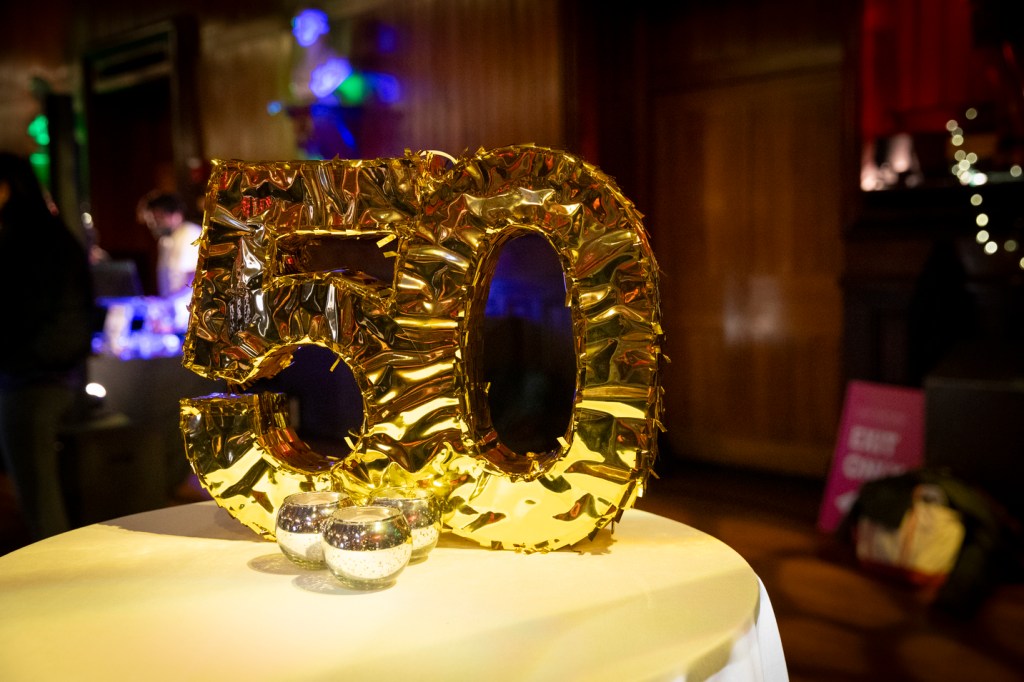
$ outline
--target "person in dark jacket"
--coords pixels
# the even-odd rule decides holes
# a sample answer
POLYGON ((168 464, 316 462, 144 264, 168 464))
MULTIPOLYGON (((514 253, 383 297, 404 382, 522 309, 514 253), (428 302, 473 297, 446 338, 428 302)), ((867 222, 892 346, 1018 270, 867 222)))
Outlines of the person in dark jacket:
POLYGON ((0 307, 0 454, 34 541, 69 529, 58 460, 60 431, 83 386, 86 361, 90 352, 94 306, 88 257, 84 247, 50 205, 29 161, 22 156, 0 151, 0 294, 4 297, 0 307))

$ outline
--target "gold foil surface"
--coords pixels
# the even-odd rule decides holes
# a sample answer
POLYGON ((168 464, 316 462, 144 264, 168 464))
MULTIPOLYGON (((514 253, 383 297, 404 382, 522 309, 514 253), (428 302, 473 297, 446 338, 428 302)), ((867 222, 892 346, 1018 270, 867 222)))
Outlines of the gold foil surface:
POLYGON ((565 152, 526 145, 488 150, 455 161, 438 152, 409 153, 397 159, 278 162, 215 161, 206 196, 204 223, 184 351, 184 365, 198 374, 242 387, 287 367, 299 346, 314 344, 330 349, 351 371, 362 394, 364 421, 347 457, 319 456, 294 435, 281 394, 218 394, 182 401, 181 423, 188 459, 203 485, 223 508, 264 537, 273 538, 275 511, 286 495, 299 490, 338 489, 361 501, 381 487, 424 487, 443 499, 445 529, 487 547, 542 553, 591 537, 633 504, 643 490, 655 458, 662 403, 659 376, 661 329, 656 263, 638 212, 601 170, 565 152), (576 387, 570 424, 555 451, 519 453, 505 446, 491 424, 486 385, 481 378, 481 330, 490 283, 503 243, 527 233, 541 234, 552 246, 564 270, 576 358, 576 387), (317 253, 336 239, 372 243, 395 263, 391 281, 355 269, 318 267, 317 253))

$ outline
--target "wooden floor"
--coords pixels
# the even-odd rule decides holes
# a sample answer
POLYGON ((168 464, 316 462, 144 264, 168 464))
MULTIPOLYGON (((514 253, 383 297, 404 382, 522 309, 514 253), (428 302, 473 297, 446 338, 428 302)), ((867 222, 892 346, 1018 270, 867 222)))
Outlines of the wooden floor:
POLYGON ((972 618, 965 620, 943 614, 924 602, 919 594, 902 584, 868 574, 858 566, 848 545, 815 529, 824 483, 691 465, 677 465, 650 482, 648 493, 635 506, 688 524, 727 543, 747 560, 765 585, 776 615, 792 682, 895 681, 943 682, 947 681, 1018 682, 1024 679, 1024 582, 1019 578, 1003 581, 972 618))
MULTIPOLYGON (((865 573, 856 564, 845 545, 817 531, 815 525, 822 492, 822 482, 678 463, 671 468, 655 467, 660 477, 653 480, 636 507, 686 523, 727 543, 748 561, 765 585, 776 615, 792 682, 897 681, 943 682, 947 681, 1018 682, 1024 679, 1024 581, 1005 581, 970 620, 960 620, 934 611, 912 589, 865 573)), ((6 481, 0 476, 0 555, 17 548, 26 541, 6 481)), ((202 491, 184 489, 173 503, 197 500, 202 491)))

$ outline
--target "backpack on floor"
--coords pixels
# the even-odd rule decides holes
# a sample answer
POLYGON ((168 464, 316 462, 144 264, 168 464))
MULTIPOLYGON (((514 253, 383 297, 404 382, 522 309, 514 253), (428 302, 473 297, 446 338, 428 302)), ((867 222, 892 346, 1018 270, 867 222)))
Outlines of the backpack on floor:
POLYGON ((899 580, 917 589, 928 603, 959 616, 969 616, 980 606, 993 587, 1010 573, 1019 536, 1017 525, 1003 508, 984 492, 944 471, 922 468, 902 474, 866 482, 861 486, 856 500, 838 531, 852 544, 859 564, 870 572, 899 580))

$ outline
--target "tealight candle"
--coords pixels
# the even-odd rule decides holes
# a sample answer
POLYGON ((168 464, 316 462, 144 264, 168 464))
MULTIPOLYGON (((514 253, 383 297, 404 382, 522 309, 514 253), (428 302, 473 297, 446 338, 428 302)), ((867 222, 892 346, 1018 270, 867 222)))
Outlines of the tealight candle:
POLYGON ((305 568, 316 569, 325 567, 322 543, 322 526, 337 508, 353 505, 352 501, 344 493, 333 491, 310 491, 296 493, 286 497, 277 513, 275 534, 278 546, 286 557, 295 563, 305 568))
POLYGON ((394 584, 398 576, 409 562, 412 552, 412 539, 408 522, 400 510, 382 506, 351 506, 336 509, 323 527, 323 551, 327 567, 338 580, 347 587, 366 590, 385 588, 394 584))
POLYGON ((437 497, 427 490, 411 488, 383 488, 374 493, 371 498, 371 505, 392 507, 401 511, 409 524, 411 531, 413 548, 410 563, 417 563, 423 561, 438 542, 441 531, 441 509, 437 497))

